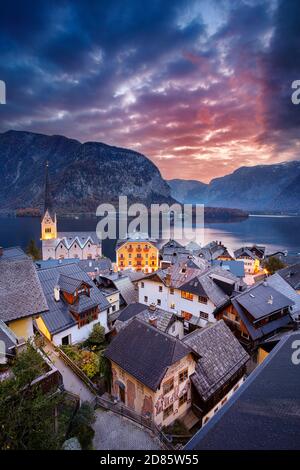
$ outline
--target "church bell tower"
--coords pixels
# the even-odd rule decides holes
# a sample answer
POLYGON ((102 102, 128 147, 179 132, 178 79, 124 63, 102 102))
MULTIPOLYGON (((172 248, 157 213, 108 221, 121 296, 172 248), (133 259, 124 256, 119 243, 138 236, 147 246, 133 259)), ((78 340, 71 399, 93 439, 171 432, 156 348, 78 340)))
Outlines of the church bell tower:
POLYGON ((53 210, 51 197, 50 195, 49 176, 48 171, 49 165, 47 160, 46 165, 45 189, 44 209, 41 224, 41 241, 56 239, 57 237, 57 221, 56 214, 53 210))

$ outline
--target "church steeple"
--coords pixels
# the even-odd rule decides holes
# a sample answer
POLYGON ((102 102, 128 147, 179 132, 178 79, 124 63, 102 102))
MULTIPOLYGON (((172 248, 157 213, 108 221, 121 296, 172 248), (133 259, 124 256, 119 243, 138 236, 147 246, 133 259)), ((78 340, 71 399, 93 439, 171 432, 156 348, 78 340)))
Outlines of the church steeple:
POLYGON ((44 211, 42 220, 41 225, 41 240, 57 239, 57 224, 56 215, 53 210, 52 199, 50 194, 49 173, 49 164, 47 160, 46 164, 45 175, 45 190, 44 207, 44 211))

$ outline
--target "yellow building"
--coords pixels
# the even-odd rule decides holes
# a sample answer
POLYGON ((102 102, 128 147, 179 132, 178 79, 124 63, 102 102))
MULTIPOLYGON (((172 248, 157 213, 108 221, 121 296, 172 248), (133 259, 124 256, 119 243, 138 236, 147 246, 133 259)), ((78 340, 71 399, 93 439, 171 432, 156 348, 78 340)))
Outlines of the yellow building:
POLYGON ((156 271, 159 266, 159 251, 154 242, 152 241, 140 239, 137 240, 133 239, 129 239, 120 242, 117 244, 116 253, 116 260, 117 270, 121 271, 128 268, 137 271, 142 271, 146 273, 150 273, 156 271))
POLYGON ((48 305, 33 262, 21 249, 17 248, 6 249, 0 250, 0 278, 1 282, 0 297, 0 318, 13 332, 19 338, 29 339, 34 335, 33 325, 33 320, 40 314, 48 310, 48 305))

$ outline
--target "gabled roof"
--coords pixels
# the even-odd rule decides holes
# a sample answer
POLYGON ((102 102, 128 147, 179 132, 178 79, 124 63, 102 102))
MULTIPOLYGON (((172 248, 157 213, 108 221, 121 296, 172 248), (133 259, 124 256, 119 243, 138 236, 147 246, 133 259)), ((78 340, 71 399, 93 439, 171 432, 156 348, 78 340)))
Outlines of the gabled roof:
POLYGON ((105 297, 94 284, 90 282, 90 278, 80 267, 77 263, 41 269, 37 272, 45 294, 49 308, 48 312, 43 313, 42 318, 51 334, 55 334, 77 324, 70 311, 70 305, 61 298, 58 302, 54 298, 54 289, 60 276, 73 279, 81 285, 83 282, 91 286, 90 293, 90 297, 85 295, 81 295, 77 303, 71 306, 72 310, 79 313, 98 305, 100 312, 108 308, 110 305, 105 297))
POLYGON ((90 282, 84 281, 81 279, 71 277, 60 273, 57 281, 57 285, 59 286, 62 291, 70 294, 74 294, 78 288, 79 289, 82 285, 85 285, 91 288, 92 286, 90 282))
POLYGON ((296 263, 292 265, 284 268, 276 272, 295 290, 300 290, 300 263, 296 263))
POLYGON ((157 322, 156 326, 159 331, 167 332, 169 327, 176 318, 174 314, 165 310, 156 307, 155 310, 151 310, 151 308, 140 303, 133 303, 123 309, 121 313, 118 317, 118 322, 126 322, 133 318, 137 318, 143 320, 147 323, 155 317, 157 322))
POLYGON ((138 292, 135 288, 135 286, 131 280, 128 276, 121 273, 110 273, 108 274, 103 274, 99 276, 99 283, 102 280, 106 280, 110 281, 119 292, 121 296, 124 300, 127 305, 138 301, 138 292))
POLYGON ((144 322, 138 319, 133 319, 128 324, 112 341, 105 351, 104 355, 109 359, 121 367, 125 371, 153 391, 157 390, 169 367, 188 355, 192 352, 191 348, 186 345, 179 340, 169 335, 164 333, 144 322))
POLYGON ((37 314, 48 310, 47 302, 32 259, 22 259, 6 260, 0 258, 0 319, 6 322, 37 314))
POLYGON ((145 279, 157 280, 165 284, 166 282, 166 276, 169 275, 171 276, 171 282, 170 286, 174 288, 179 288, 190 280, 197 276, 197 274, 200 274, 202 270, 199 268, 192 265, 192 268, 187 262, 183 261, 185 262, 178 263, 171 266, 164 270, 158 270, 155 272, 148 275, 145 279))
POLYGON ((245 257, 245 256, 254 260, 259 258, 247 247, 243 247, 235 251, 234 252, 234 257, 236 258, 245 257))
POLYGON ((226 325, 222 319, 212 325, 202 329, 198 329, 184 337, 183 341, 200 355, 196 368, 195 373, 192 377, 192 381, 202 399, 206 401, 219 389, 225 384, 246 364, 250 357, 230 330, 226 325))
POLYGON ((240 388, 222 408, 201 430, 196 433, 186 446, 185 450, 284 450, 299 450, 299 444, 300 384, 299 366, 291 361, 292 345, 295 341, 300 341, 300 332, 295 332, 283 338, 264 361, 253 371, 240 388))
POLYGON ((300 311, 300 296, 293 288, 289 283, 285 281, 285 279, 280 276, 278 272, 277 272, 271 276, 270 275, 267 279, 267 283, 286 297, 290 299, 295 303, 291 306, 292 314, 295 315, 299 315, 300 311))
POLYGON ((264 282, 259 284, 252 287, 245 292, 235 297, 236 302, 240 305, 250 313, 254 320, 259 320, 277 311, 290 306, 295 305, 293 301, 272 287, 266 282, 264 282))
POLYGON ((186 283, 181 286, 180 289, 201 296, 206 297, 217 307, 225 302, 235 290, 239 290, 239 288, 244 286, 244 284, 239 278, 217 266, 207 269, 196 276, 186 283))

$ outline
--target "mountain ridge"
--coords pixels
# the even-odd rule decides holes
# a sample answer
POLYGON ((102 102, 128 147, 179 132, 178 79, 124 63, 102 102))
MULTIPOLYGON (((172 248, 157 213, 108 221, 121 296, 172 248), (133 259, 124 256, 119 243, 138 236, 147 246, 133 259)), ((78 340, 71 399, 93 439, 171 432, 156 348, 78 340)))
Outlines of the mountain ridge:
POLYGON ((170 193, 170 188, 161 175, 159 170, 152 161, 139 152, 98 142, 82 142, 59 135, 50 136, 38 133, 11 130, 0 134, 0 207, 2 211, 7 211, 25 208, 42 208, 44 199, 45 165, 49 161, 49 172, 51 191, 54 206, 58 213, 94 212, 100 203, 117 203, 119 195, 127 195, 129 203, 138 202, 148 205, 157 202, 175 202, 170 193))
POLYGON ((180 180, 177 179, 168 181, 171 191, 171 195, 180 202, 193 203, 202 203, 214 207, 235 207, 239 209, 250 211, 263 211, 300 212, 300 192, 299 188, 300 176, 300 160, 296 160, 281 163, 250 166, 244 166, 225 176, 212 179, 210 183, 206 184, 200 181, 197 186, 194 180, 180 180), (184 187, 186 197, 182 197, 184 187))

